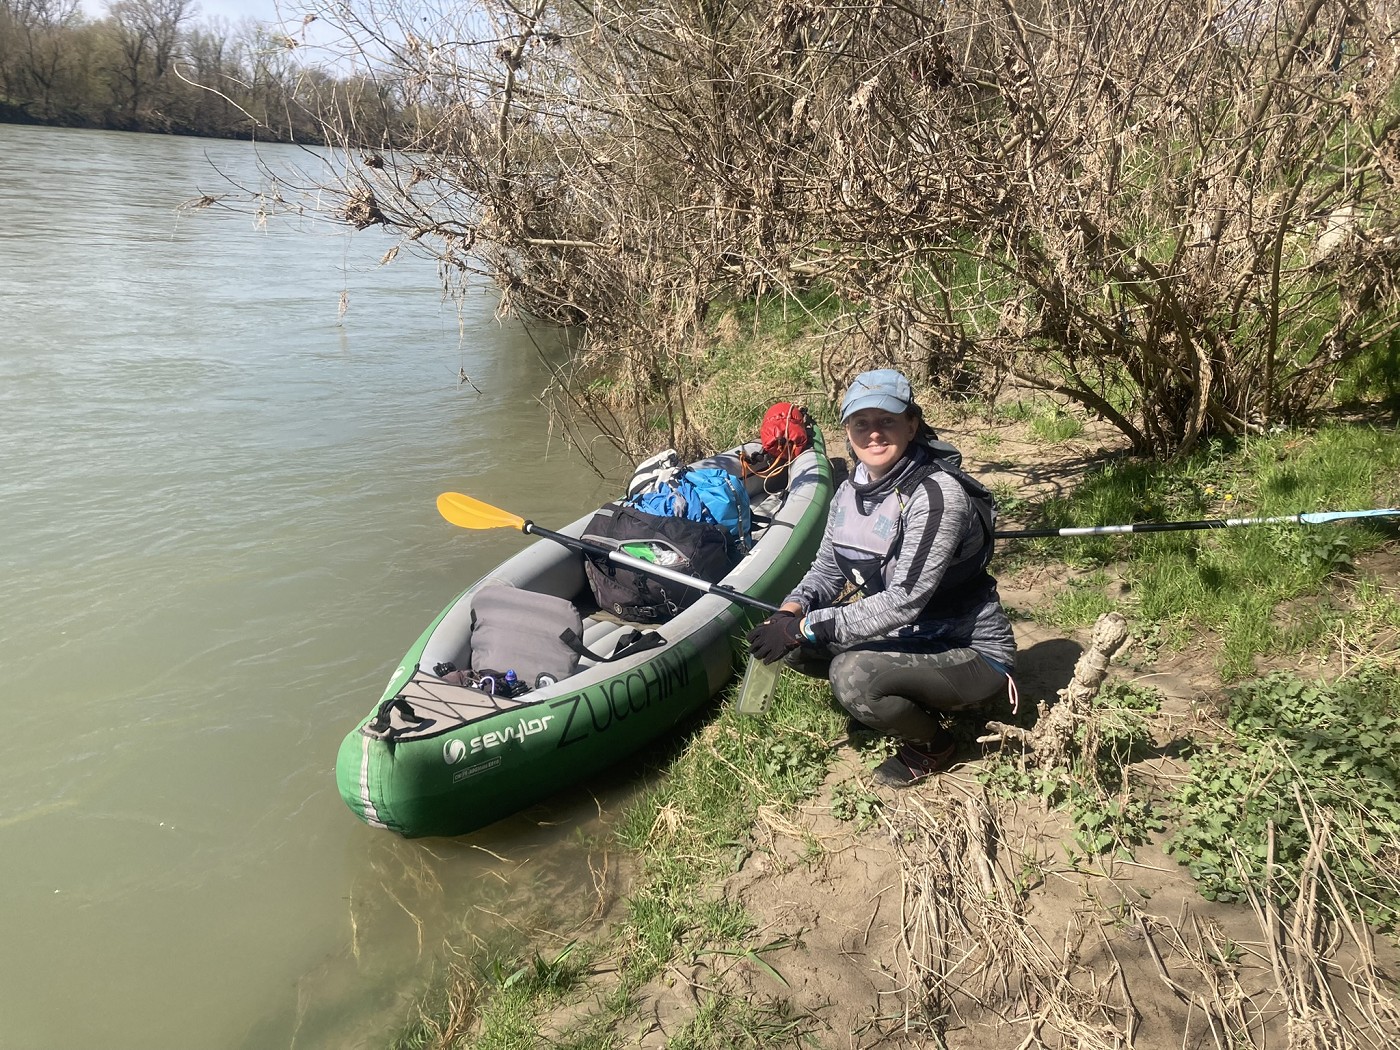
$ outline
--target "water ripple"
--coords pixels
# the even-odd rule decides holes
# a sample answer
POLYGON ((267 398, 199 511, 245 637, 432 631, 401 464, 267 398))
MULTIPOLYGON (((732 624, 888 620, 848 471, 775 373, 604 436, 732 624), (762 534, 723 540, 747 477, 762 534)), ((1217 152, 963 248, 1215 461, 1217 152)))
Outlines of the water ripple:
MULTIPOLYGON (((440 301, 434 266, 407 255, 380 269, 384 238, 257 228, 248 215, 179 212, 180 203, 221 184, 214 164, 253 181, 257 160, 249 144, 0 126, 3 308, 0 315, 0 503, 5 508, 0 663, 6 670, 6 734, 0 741, 0 882, 7 890, 6 953, 0 953, 0 1010, 9 1040, 34 1050, 96 1044, 113 1047, 235 1046, 257 1018, 295 1021, 297 995, 335 997, 316 1010, 340 1016, 387 972, 396 983, 431 967, 398 917, 358 916, 379 950, 371 973, 352 964, 346 903, 382 880, 407 900, 429 883, 439 891, 413 900, 420 914, 445 926, 485 894, 480 852, 386 842, 356 823, 336 796, 331 771, 339 739, 373 703, 398 658, 447 599, 524 541, 518 534, 467 536, 436 517, 437 491, 473 487, 534 515, 569 520, 605 493, 573 459, 548 445, 546 421, 534 398, 547 376, 524 334, 495 324, 484 296, 461 316, 440 301), (457 385, 464 366, 484 395, 457 385)), ((497 853, 535 852, 524 823, 493 831, 497 853)), ((262 148, 262 162, 306 162, 304 152, 262 148)), ((303 1027, 296 1045, 315 1047, 317 1035, 303 1027)))

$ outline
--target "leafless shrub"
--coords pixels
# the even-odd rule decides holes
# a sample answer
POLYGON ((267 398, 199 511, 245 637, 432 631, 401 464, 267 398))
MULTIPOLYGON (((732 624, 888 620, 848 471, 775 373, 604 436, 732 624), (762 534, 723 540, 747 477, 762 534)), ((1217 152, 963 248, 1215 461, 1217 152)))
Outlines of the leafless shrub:
MULTIPOLYGON (((341 190, 377 201, 384 223, 435 252, 459 280, 487 276, 501 288, 503 309, 587 328, 579 359, 587 376, 611 375, 613 384, 567 394, 625 448, 659 409, 677 442, 688 437, 685 392, 714 302, 823 285, 852 306, 846 324, 865 333, 872 359, 900 365, 946 389, 970 389, 1008 374, 1102 415, 1144 452, 1179 453, 1209 434, 1234 434, 1303 418, 1323 400, 1346 363, 1396 332, 1396 263, 1400 261, 1400 118, 1396 98, 1400 40, 1393 4, 1310 0, 1213 7, 1177 0, 1129 0, 1113 6, 987 0, 853 4, 781 0, 774 5, 480 0, 460 7, 423 0, 311 5, 394 109, 381 167, 350 161, 341 190)), ((367 144, 350 118, 328 134, 347 145, 367 144)))

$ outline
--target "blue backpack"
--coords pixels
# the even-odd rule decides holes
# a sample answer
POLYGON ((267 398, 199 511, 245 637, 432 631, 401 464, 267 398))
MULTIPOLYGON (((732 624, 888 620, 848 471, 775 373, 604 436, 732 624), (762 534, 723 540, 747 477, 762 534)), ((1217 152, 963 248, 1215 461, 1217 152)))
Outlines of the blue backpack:
POLYGON ((751 540, 751 512, 749 496, 743 482, 728 471, 718 468, 673 467, 655 472, 653 481, 639 492, 635 481, 629 488, 628 505, 645 513, 666 517, 678 517, 717 525, 724 530, 732 546, 742 552, 748 550, 751 540))

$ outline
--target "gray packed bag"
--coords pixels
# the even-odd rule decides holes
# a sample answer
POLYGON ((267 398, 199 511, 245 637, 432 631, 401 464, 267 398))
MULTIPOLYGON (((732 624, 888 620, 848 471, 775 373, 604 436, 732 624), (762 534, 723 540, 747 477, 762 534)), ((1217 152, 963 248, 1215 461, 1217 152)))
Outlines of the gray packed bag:
POLYGON ((514 670, 519 681, 532 688, 568 677, 578 671, 580 660, 578 641, 584 632, 581 614, 571 601, 553 596, 494 583, 482 588, 472 596, 471 667, 478 674, 514 670))

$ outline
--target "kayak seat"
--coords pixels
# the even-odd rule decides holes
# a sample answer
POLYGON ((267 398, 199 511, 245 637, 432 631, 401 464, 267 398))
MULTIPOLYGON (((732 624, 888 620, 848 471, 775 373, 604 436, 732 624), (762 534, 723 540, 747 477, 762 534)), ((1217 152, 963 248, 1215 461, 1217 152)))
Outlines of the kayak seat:
POLYGON ((583 644, 594 651, 602 652, 601 647, 605 640, 618 632, 618 625, 605 621, 598 621, 590 617, 584 621, 583 644))
POLYGON ((493 574, 486 580, 510 585, 526 587, 530 590, 577 602, 579 596, 590 594, 583 566, 583 560, 577 553, 561 548, 557 555, 546 560, 542 559, 534 566, 535 571, 527 581, 506 579, 493 574))
MULTIPOLYGON (((530 566, 530 573, 508 574, 494 571, 476 586, 478 591, 496 583, 511 588, 520 588, 576 602, 581 616, 587 615, 587 608, 576 601, 582 595, 591 601, 581 557, 565 548, 554 544, 546 546, 541 542, 536 560, 530 566)), ((447 662, 460 669, 474 666, 470 640, 473 611, 471 599, 455 602, 447 611, 424 646, 419 663, 426 671, 447 662)))
POLYGON ((760 494, 752 499, 751 506, 752 513, 768 517, 778 512, 781 508, 784 502, 782 493, 764 495, 760 494))
MULTIPOLYGON (((639 625, 635 623, 621 620, 606 613, 595 613, 584 621, 583 645, 603 659, 613 656, 621 643, 633 637, 636 631, 641 630, 646 631, 651 625, 639 625)), ((580 661, 580 667, 594 666, 595 661, 585 654, 580 661)))

